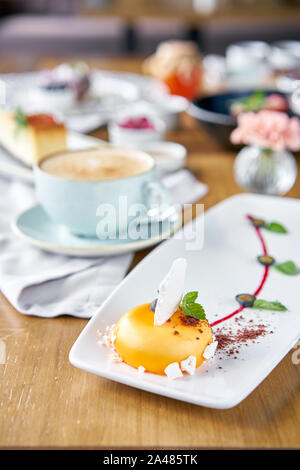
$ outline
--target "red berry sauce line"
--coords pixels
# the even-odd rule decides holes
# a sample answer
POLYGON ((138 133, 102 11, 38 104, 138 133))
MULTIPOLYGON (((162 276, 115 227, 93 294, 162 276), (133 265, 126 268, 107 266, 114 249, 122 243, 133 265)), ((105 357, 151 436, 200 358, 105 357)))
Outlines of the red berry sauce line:
MULTIPOLYGON (((231 313, 226 316, 215 321, 210 324, 211 327, 215 326, 231 318, 246 308, 245 306, 241 306, 235 310, 231 313)), ((262 289, 266 281, 268 274, 269 270, 269 266, 264 266, 264 273, 261 281, 259 285, 253 294, 255 296, 257 296, 262 289)), ((258 226, 254 226, 254 228, 257 234, 261 244, 264 255, 268 255, 267 250, 266 244, 262 235, 259 227, 258 226)), ((253 220, 253 216, 247 215, 247 219, 251 221, 253 220)))

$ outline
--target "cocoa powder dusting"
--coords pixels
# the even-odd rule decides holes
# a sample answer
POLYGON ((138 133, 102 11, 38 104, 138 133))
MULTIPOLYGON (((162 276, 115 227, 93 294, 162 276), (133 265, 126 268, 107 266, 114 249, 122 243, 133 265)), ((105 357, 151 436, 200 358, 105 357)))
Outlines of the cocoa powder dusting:
POLYGON ((200 321, 196 318, 187 315, 183 315, 179 317, 182 323, 186 326, 197 326, 199 322, 200 321))
POLYGON ((245 319, 243 317, 239 317, 234 321, 241 327, 234 333, 231 328, 220 328, 215 331, 215 337, 218 342, 218 350, 224 352, 228 357, 232 357, 237 360, 237 354, 239 354, 239 349, 241 345, 249 346, 248 345, 249 342, 255 342, 259 338, 266 336, 269 332, 267 330, 267 326, 263 324, 253 325, 251 321, 248 322, 248 326, 242 326, 241 321, 245 319))
POLYGON ((265 336, 266 332, 266 326, 261 324, 253 328, 246 328, 238 330, 237 334, 236 336, 239 342, 245 342, 249 340, 255 340, 261 336, 265 336))
POLYGON ((218 349, 223 350, 225 349, 234 342, 234 338, 232 337, 228 334, 220 332, 215 333, 215 337, 218 342, 218 349))

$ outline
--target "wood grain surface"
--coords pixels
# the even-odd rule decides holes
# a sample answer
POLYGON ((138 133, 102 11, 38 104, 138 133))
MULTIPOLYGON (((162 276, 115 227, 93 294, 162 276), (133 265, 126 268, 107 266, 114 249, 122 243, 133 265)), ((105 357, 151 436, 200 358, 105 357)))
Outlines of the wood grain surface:
MULTIPOLYGON (((0 338, 6 349, 6 362, 0 366, 0 447, 107 447, 227 447, 280 447, 299 447, 300 441, 300 365, 293 365, 290 352, 270 375, 244 402, 230 410, 215 410, 199 407, 134 389, 76 369, 68 362, 68 352, 87 321, 70 317, 44 319, 25 316, 17 313, 4 297, 0 295, 0 338)), ((225 198, 241 191, 234 181, 232 170, 235 153, 224 153, 217 144, 189 119, 185 117, 182 130, 177 133, 171 133, 168 138, 185 144, 189 151, 188 166, 200 180, 208 184, 211 189, 202 201, 207 209, 225 198)), ((140 61, 122 59, 113 61, 98 61, 98 67, 110 69, 122 69, 139 70, 140 61)), ((1 71, 21 70, 20 62, 9 59, 0 63, 1 71)), ((288 196, 300 198, 299 178, 288 196)), ((140 260, 149 250, 136 254, 134 264, 140 260)), ((107 135, 104 129, 93 134, 102 138, 107 135)), ((37 67, 45 66, 45 60, 31 65, 37 67)))
POLYGON ((243 3, 239 1, 220 4, 215 10, 210 13, 202 12, 194 8, 192 2, 186 2, 170 0, 116 0, 105 6, 82 10, 82 15, 94 17, 118 17, 128 22, 134 22, 140 19, 151 18, 164 19, 175 19, 194 27, 206 25, 213 21, 222 21, 220 22, 233 21, 245 22, 252 20, 259 22, 269 23, 275 21, 296 19, 300 14, 300 8, 296 3, 292 4, 277 2, 273 0, 259 0, 248 3, 243 3))

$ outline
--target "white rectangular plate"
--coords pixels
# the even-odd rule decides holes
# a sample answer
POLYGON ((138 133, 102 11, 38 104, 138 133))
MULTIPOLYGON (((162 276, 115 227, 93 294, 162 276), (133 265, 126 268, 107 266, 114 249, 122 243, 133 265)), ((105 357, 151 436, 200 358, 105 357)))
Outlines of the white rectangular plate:
MULTIPOLYGON (((264 230, 263 234, 270 254, 280 262, 292 259, 300 267, 300 201, 294 199, 244 194, 229 198, 206 212, 204 218, 205 234, 203 250, 187 251, 185 240, 176 237, 163 243, 155 249, 123 280, 88 323, 73 346, 69 357, 73 365, 86 371, 144 390, 199 405, 215 408, 229 408, 238 404, 259 385, 295 344, 300 335, 299 286, 300 275, 288 276, 280 273, 274 268, 270 268, 269 275, 259 298, 278 300, 288 307, 288 312, 260 311, 248 308, 243 311, 244 321, 266 322, 273 333, 241 347, 237 360, 220 352, 212 359, 198 369, 195 375, 171 381, 167 377, 146 373, 139 375, 137 371, 123 363, 113 363, 110 350, 97 344, 97 330, 117 322, 120 316, 132 307, 152 300, 156 296, 158 284, 170 267, 173 260, 179 257, 186 257, 188 264, 185 291, 199 290, 199 301, 205 308, 210 323, 237 309, 235 295, 244 292, 254 292, 261 280, 264 268, 255 260, 262 250, 255 230, 244 215, 249 214, 271 221, 279 221, 289 229, 288 234, 277 234, 264 230)), ((236 322, 232 319, 220 325, 236 327, 236 322)))
MULTIPOLYGON (((17 178, 21 179, 30 183, 33 182, 33 173, 31 168, 25 165, 20 161, 9 154, 4 148, 0 146, 0 173, 11 178, 17 178)), ((99 145, 102 143, 108 144, 104 141, 91 136, 86 135, 71 131, 68 131, 67 140, 67 146, 69 150, 79 150, 92 147, 99 145)))

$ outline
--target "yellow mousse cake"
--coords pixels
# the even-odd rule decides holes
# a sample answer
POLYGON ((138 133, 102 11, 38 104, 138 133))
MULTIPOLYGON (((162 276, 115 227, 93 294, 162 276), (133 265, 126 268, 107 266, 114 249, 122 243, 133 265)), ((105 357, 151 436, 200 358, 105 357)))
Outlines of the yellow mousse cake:
POLYGON ((211 327, 206 319, 202 320, 187 316, 178 310, 162 325, 154 325, 154 313, 150 308, 151 304, 147 303, 129 310, 117 323, 114 331, 115 337, 114 346, 118 354, 122 360, 133 367, 138 368, 141 366, 148 372, 159 374, 164 374, 167 366, 175 362, 180 363, 193 355, 196 359, 196 368, 206 359, 203 355, 207 346, 213 342, 213 337, 211 327))
POLYGON ((19 159, 24 163, 31 166, 38 163, 46 156, 59 151, 66 150, 67 146, 67 132, 65 126, 61 123, 57 122, 52 115, 44 114, 38 114, 26 115, 19 110, 14 113, 4 110, 0 110, 0 144, 14 156, 19 159))
POLYGON ((196 302, 198 291, 189 292, 183 295, 186 267, 186 259, 178 258, 173 263, 170 270, 160 284, 157 298, 151 303, 146 303, 132 308, 120 318, 116 325, 107 328, 104 334, 98 331, 100 345, 112 347, 115 362, 124 362, 141 372, 148 372, 167 376, 170 380, 182 377, 184 371, 193 376, 197 367, 205 360, 213 357, 218 343, 214 339, 210 325, 206 318, 203 306, 196 302))

